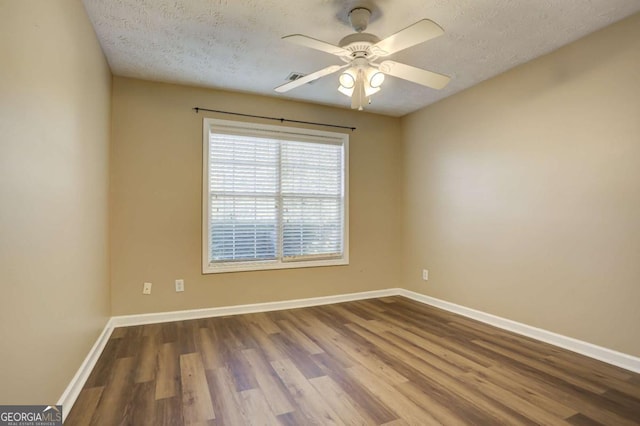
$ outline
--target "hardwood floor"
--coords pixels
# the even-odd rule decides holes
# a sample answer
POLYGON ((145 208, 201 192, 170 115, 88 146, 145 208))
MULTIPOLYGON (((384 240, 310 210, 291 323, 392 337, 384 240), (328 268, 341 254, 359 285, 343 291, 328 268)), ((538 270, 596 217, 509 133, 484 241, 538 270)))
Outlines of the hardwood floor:
POLYGON ((393 297, 300 309, 139 326, 116 329, 66 421, 66 425, 326 425, 333 424, 366 425, 488 425, 505 424, 640 425, 640 375, 604 363, 400 297, 393 297))

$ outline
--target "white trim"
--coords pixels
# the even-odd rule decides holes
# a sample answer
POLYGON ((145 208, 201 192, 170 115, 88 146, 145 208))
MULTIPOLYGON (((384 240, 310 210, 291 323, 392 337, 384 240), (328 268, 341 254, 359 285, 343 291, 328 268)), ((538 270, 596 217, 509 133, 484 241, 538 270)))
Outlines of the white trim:
POLYGON ((89 376, 95 366, 111 335, 114 327, 111 319, 109 319, 106 324, 103 330, 92 347, 81 365, 67 387, 62 394, 57 403, 63 406, 63 423, 68 415, 77 399, 89 376))
MULTIPOLYGON (((273 260, 267 261, 231 262, 219 265, 213 266, 203 269, 203 274, 229 273, 238 272, 291 269, 315 267, 340 266, 349 265, 348 255, 346 252, 344 256, 328 259, 307 260, 289 261, 273 260)), ((282 238, 279 234, 278 238, 282 238)))
MULTIPOLYGON (((348 133, 332 132, 313 129, 238 121, 226 120, 203 117, 202 184, 202 252, 202 274, 229 273, 251 271, 333 266, 343 266, 349 264, 349 144, 350 138, 348 133), (212 129, 217 129, 220 133, 258 136, 273 135, 280 139, 336 145, 342 146, 342 181, 343 185, 342 204, 342 253, 337 257, 326 257, 315 260, 310 258, 294 261, 284 261, 281 253, 277 253, 277 259, 264 261, 231 262, 214 265, 209 262, 209 239, 211 234, 209 217, 211 200, 209 189, 209 164, 210 134, 212 129)), ((282 232, 281 207, 278 208, 278 251, 282 249, 282 232)), ((279 206, 281 206, 282 193, 278 188, 279 206)))
POLYGON ((426 304, 454 313, 506 330, 541 341, 620 367, 640 374, 640 358, 600 346, 514 321, 473 309, 404 289, 399 289, 398 294, 418 302, 426 304))
POLYGON ((399 289, 386 289, 373 291, 309 298, 251 304, 179 311, 166 312, 132 315, 116 316, 112 318, 113 327, 131 326, 193 319, 273 311, 324 305, 359 300, 392 296, 399 294, 399 289))
POLYGON ((202 226, 201 230, 202 246, 202 250, 201 254, 202 258, 202 273, 206 273, 206 265, 208 265, 209 257, 208 236, 210 233, 208 216, 210 209, 210 201, 208 185, 209 163, 209 141, 210 128, 206 116, 203 120, 202 162, 203 160, 202 171, 202 195, 201 199, 202 209, 202 226))

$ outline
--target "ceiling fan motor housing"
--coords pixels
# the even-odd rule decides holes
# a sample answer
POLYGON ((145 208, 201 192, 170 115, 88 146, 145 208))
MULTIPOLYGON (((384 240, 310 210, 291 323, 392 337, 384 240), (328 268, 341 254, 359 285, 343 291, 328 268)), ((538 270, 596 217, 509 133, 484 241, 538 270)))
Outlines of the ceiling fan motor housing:
POLYGON ((361 56, 368 57, 372 56, 371 47, 381 40, 376 36, 369 33, 354 33, 347 36, 340 40, 339 46, 351 52, 351 59, 361 56))

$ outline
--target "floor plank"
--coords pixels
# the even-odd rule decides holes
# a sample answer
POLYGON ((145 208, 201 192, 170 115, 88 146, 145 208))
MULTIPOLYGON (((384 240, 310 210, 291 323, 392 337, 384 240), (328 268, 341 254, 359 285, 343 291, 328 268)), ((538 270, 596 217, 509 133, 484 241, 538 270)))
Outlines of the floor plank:
POLYGON ((184 354, 180 356, 180 373, 182 389, 183 413, 184 419, 186 424, 196 423, 215 419, 215 415, 212 403, 204 368, 199 353, 184 354))
POLYGON ((269 426, 277 426, 280 424, 267 402, 265 397, 260 389, 249 389, 240 393, 241 397, 241 403, 245 413, 245 419, 249 425, 250 424, 269 426))
POLYGON ((215 370, 207 370, 207 377, 211 387, 211 394, 216 411, 221 424, 228 425, 239 425, 248 424, 245 420, 245 410, 242 404, 240 394, 236 390, 231 371, 226 367, 222 367, 215 370))
POLYGON ((287 359, 271 362, 274 369, 289 391, 297 406, 309 421, 314 424, 325 424, 327 425, 340 424, 338 416, 324 400, 307 379, 291 360, 287 359))
POLYGON ((328 376, 321 376, 321 377, 310 379, 309 382, 313 385, 320 395, 322 395, 325 401, 344 423, 350 425, 368 425, 375 424, 375 421, 370 417, 366 411, 357 405, 346 392, 328 376))
POLYGON ((426 411, 414 403, 395 389, 392 385, 385 380, 381 380, 367 369, 360 366, 350 367, 348 372, 353 378, 361 383, 369 389, 379 398, 385 400, 391 409, 395 412, 396 416, 405 420, 410 424, 414 424, 437 425, 441 423, 426 411))
POLYGON ((179 357, 175 344, 172 342, 170 343, 164 343, 161 347, 157 355, 158 361, 158 366, 155 391, 155 400, 173 397, 179 395, 179 382, 180 378, 179 357))
POLYGON ((294 411, 294 407, 286 395, 286 390, 281 382, 278 378, 275 372, 265 359, 254 349, 247 349, 242 351, 243 354, 256 379, 258 386, 264 393, 265 398, 272 411, 276 416, 294 411))

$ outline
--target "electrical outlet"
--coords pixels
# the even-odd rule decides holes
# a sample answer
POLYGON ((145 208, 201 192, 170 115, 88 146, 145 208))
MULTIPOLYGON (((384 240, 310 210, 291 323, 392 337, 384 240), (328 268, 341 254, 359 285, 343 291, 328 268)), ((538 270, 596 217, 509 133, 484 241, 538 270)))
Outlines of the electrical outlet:
POLYGON ((152 294, 151 293, 152 285, 153 284, 149 282, 145 282, 143 286, 143 294, 148 295, 152 294))
POLYGON ((175 291, 178 292, 183 292, 184 290, 184 280, 182 279, 179 279, 175 280, 175 291))
POLYGON ((427 269, 423 269, 422 272, 422 278, 425 282, 426 280, 427 282, 428 278, 429 273, 427 269))

